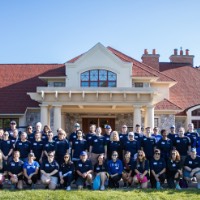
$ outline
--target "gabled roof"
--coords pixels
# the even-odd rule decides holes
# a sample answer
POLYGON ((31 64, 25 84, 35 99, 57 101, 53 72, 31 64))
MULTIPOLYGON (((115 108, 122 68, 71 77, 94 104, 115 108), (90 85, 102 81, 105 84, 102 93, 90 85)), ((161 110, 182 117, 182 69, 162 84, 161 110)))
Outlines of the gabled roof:
POLYGON ((177 84, 171 87, 170 90, 170 101, 180 107, 184 110, 195 105, 196 105, 200 104, 200 71, 196 68, 191 67, 193 66, 185 66, 185 64, 177 63, 167 63, 161 62, 160 65, 160 71, 168 76, 170 76, 174 78, 177 82, 177 84))
POLYGON ((45 86, 44 82, 37 77, 42 76, 63 76, 65 66, 62 64, 0 64, 0 98, 1 96, 0 105, 0 114, 20 114, 24 113, 27 107, 38 107, 38 102, 32 101, 26 92, 36 92, 36 87, 41 86, 45 86))
POLYGON ((158 110, 181 110, 181 108, 170 101, 166 99, 164 99, 164 100, 156 104, 155 109, 158 110))

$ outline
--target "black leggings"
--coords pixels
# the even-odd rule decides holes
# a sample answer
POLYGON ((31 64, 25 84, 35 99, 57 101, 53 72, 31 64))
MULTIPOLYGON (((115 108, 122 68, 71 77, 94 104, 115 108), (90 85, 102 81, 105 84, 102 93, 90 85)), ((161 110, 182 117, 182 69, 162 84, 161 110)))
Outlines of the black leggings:
MULTIPOLYGON (((150 178, 151 188, 156 188, 156 182, 157 182, 154 176, 152 175, 154 174, 150 174, 150 178)), ((164 173, 160 175, 159 178, 161 185, 164 183, 165 179, 165 173, 164 173)))
MULTIPOLYGON (((38 179, 38 174, 34 174, 31 178, 33 184, 37 184, 36 183, 38 179)), ((24 176, 24 180, 26 183, 26 184, 30 186, 31 184, 28 183, 28 179, 24 176)))
POLYGON ((176 186, 175 185, 175 181, 178 182, 179 182, 180 178, 180 173, 178 177, 179 178, 175 178, 175 176, 178 171, 174 171, 176 172, 168 172, 167 175, 167 179, 168 187, 171 188, 175 188, 176 186))
POLYGON ((119 174, 111 178, 110 176, 109 179, 109 187, 112 188, 119 188, 119 182, 122 177, 122 176, 123 175, 119 174))
POLYGON ((72 174, 68 174, 67 176, 63 177, 64 181, 63 186, 66 187, 70 186, 72 181, 74 180, 72 179, 74 179, 72 174))

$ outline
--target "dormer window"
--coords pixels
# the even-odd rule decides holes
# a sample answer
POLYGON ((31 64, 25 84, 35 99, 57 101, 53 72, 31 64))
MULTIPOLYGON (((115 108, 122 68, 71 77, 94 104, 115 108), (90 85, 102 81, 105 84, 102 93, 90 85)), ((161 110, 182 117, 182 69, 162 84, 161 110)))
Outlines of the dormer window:
POLYGON ((94 70, 90 70, 82 73, 81 76, 81 87, 116 87, 117 75, 113 72, 106 70, 100 69, 96 69, 94 70))

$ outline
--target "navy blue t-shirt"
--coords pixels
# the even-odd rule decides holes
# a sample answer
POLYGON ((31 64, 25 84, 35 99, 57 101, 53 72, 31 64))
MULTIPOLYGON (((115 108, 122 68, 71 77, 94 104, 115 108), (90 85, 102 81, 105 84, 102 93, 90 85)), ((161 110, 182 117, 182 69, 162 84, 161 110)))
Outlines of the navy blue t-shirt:
POLYGON ((31 149, 35 155, 37 161, 38 160, 41 158, 42 152, 44 148, 44 142, 42 141, 33 141, 35 142, 31 143, 31 149))
POLYGON ((57 140, 56 143, 56 158, 59 160, 63 160, 64 155, 66 154, 67 150, 69 150, 69 143, 67 139, 62 139, 64 140, 57 140))
POLYGON ((103 165, 101 165, 97 163, 94 165, 94 172, 97 173, 103 172, 107 172, 107 165, 104 161, 103 165))
POLYGON ((84 139, 81 140, 77 139, 73 141, 72 144, 72 149, 74 152, 72 156, 74 158, 78 159, 80 157, 80 153, 83 151, 86 151, 88 148, 87 143, 88 142, 84 139))
POLYGON ((90 144, 91 147, 92 145, 92 150, 91 152, 96 154, 100 154, 105 153, 105 151, 106 141, 104 136, 96 136, 96 135, 92 137, 90 144))
POLYGON ((15 150, 18 150, 20 153, 20 158, 27 158, 29 153, 30 153, 30 149, 31 143, 28 141, 23 142, 21 141, 17 141, 16 145, 15 146, 15 150))
POLYGON ((42 140, 45 144, 48 140, 48 137, 46 133, 43 133, 42 136, 42 140))
POLYGON ((3 140, 2 140, 0 144, 0 148, 4 155, 7 156, 9 153, 12 148, 13 150, 13 145, 11 141, 12 140, 5 140, 7 141, 3 140))
POLYGON ((110 135, 106 134, 104 134, 104 136, 107 144, 110 140, 110 135))
POLYGON ((127 140, 124 144, 123 150, 124 149, 126 151, 132 152, 131 153, 131 157, 134 157, 134 153, 135 155, 137 153, 139 149, 139 145, 137 140, 132 140, 134 141, 127 140))
POLYGON ((199 134, 197 132, 193 132, 189 133, 191 132, 186 132, 184 135, 190 138, 191 142, 191 147, 194 148, 198 148, 199 144, 198 145, 199 139, 199 134))
POLYGON ((120 141, 123 147, 124 143, 128 140, 128 134, 124 134, 120 133, 119 135, 120 141))
POLYGON ((142 146, 144 153, 145 151, 146 158, 151 159, 153 157, 154 153, 154 149, 156 145, 156 139, 153 137, 148 137, 144 136, 141 142, 141 148, 142 146))
POLYGON ((72 162, 67 162, 69 163, 64 163, 60 166, 60 170, 59 170, 62 174, 62 176, 64 176, 69 172, 71 172, 71 174, 74 174, 75 168, 74 163, 72 162))
POLYGON ((24 165, 23 161, 19 160, 20 161, 16 162, 13 160, 8 164, 8 172, 12 172, 11 173, 16 175, 22 172, 23 172, 23 163, 24 165))
POLYGON ((54 141, 50 141, 52 142, 47 141, 44 145, 44 146, 43 150, 47 152, 48 153, 56 150, 56 142, 54 141))
MULTIPOLYGON (((54 170, 58 170, 59 172, 59 167, 58 163, 54 160, 54 161, 50 163, 48 160, 44 160, 46 161, 42 162, 40 170, 42 170, 46 172, 46 173, 50 173, 54 171, 54 170)), ((58 177, 58 171, 57 173, 52 176, 54 176, 58 177)))
POLYGON ((77 133, 76 132, 72 132, 69 137, 69 142, 74 142, 77 138, 77 133))
POLYGON ((92 137, 96 135, 93 133, 88 133, 86 136, 87 143, 88 145, 88 149, 91 144, 92 138, 92 137))
POLYGON ((176 138, 180 136, 179 135, 175 133, 176 134, 170 133, 166 136, 172 141, 172 144, 174 144, 176 138))
POLYGON ((134 139, 138 141, 138 148, 141 149, 141 142, 144 136, 142 133, 134 133, 134 139))
POLYGON ((188 148, 191 144, 190 138, 185 136, 183 137, 176 137, 174 142, 174 146, 181 156, 187 156, 188 148))
POLYGON ((176 172, 178 172, 176 171, 181 169, 181 161, 174 161, 170 159, 168 159, 167 164, 167 172, 168 174, 176 172))
POLYGON ((82 174, 88 172, 88 171, 93 169, 92 166, 92 164, 90 160, 86 160, 84 163, 82 160, 79 160, 77 163, 76 167, 76 171, 80 171, 82 174))
POLYGON ((170 139, 164 140, 165 139, 160 139, 157 144, 157 148, 161 150, 161 156, 166 159, 168 159, 170 155, 170 153, 173 147, 172 142, 170 139))
POLYGON ((35 139, 35 134, 33 133, 29 134, 28 135, 28 141, 30 141, 32 143, 35 139))
POLYGON ((154 157, 150 162, 150 170, 155 170, 153 171, 157 174, 161 172, 165 167, 166 169, 166 163, 164 159, 162 158, 158 159, 160 160, 155 160, 154 157))
POLYGON ((122 149, 122 145, 120 141, 109 141, 107 144, 107 153, 108 159, 111 159, 111 155, 113 151, 117 151, 119 155, 121 155, 122 149))
POLYGON ((145 160, 143 164, 143 162, 140 162, 134 161, 133 168, 135 172, 136 168, 140 173, 144 173, 145 171, 149 171, 149 164, 148 160, 145 160))
POLYGON ((191 169, 200 168, 200 157, 198 156, 197 155, 195 159, 190 158, 192 157, 191 156, 187 156, 184 163, 184 166, 187 166, 191 168, 191 169))
POLYGON ((133 168, 133 161, 131 158, 128 163, 124 160, 123 163, 123 171, 127 172, 128 174, 133 168))

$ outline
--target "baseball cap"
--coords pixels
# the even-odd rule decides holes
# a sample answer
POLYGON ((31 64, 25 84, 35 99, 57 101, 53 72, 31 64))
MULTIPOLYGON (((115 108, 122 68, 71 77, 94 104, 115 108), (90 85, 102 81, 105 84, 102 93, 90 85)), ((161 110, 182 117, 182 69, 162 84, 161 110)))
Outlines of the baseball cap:
POLYGON ((106 129, 111 129, 111 126, 110 125, 106 125, 105 128, 106 129))
POLYGON ((74 127, 80 127, 80 124, 79 123, 75 123, 74 127))
POLYGON ((195 152, 196 154, 196 151, 197 153, 196 148, 191 148, 191 152, 195 152))
POLYGON ((16 124, 16 121, 13 120, 9 123, 12 124, 16 124))
POLYGON ((175 128, 175 125, 173 125, 170 127, 171 129, 175 128))
POLYGON ((128 136, 132 135, 130 136, 134 136, 134 133, 133 132, 129 132, 128 135, 128 136))
POLYGON ((87 154, 87 152, 83 151, 80 153, 80 156, 86 156, 87 154))
POLYGON ((35 157, 34 153, 29 153, 28 156, 31 157, 35 157))

